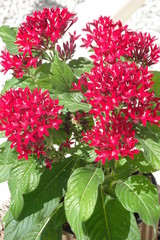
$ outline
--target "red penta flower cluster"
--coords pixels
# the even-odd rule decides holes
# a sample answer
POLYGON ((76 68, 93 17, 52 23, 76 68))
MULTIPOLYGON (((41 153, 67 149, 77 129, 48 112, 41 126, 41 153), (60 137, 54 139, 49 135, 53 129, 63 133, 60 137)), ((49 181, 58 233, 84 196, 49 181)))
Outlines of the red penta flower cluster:
MULTIPOLYGON (((28 67, 35 67, 41 62, 43 53, 47 50, 54 50, 55 46, 57 42, 72 25, 76 22, 77 18, 74 14, 70 13, 67 9, 62 9, 56 8, 46 9, 46 8, 42 11, 34 12, 32 16, 27 16, 26 22, 22 23, 22 24, 18 31, 15 44, 17 44, 20 54, 13 55, 6 51, 2 51, 1 59, 1 64, 3 67, 4 74, 9 70, 13 70, 13 75, 18 78, 23 76, 26 73, 28 73, 28 67)), ((65 44, 65 53, 67 57, 73 55, 75 48, 75 41, 78 37, 74 32, 74 35, 70 35, 70 46, 65 44)), ((60 46, 58 51, 61 51, 60 46)))
POLYGON ((90 32, 87 35, 87 39, 83 39, 84 46, 92 48, 94 51, 91 57, 94 59, 94 66, 91 70, 91 73, 86 73, 82 75, 77 84, 74 84, 74 89, 82 92, 86 100, 92 107, 89 113, 95 118, 93 128, 83 133, 83 140, 91 146, 95 146, 95 151, 98 155, 96 161, 102 160, 104 165, 106 159, 110 160, 114 159, 118 160, 121 157, 128 156, 132 158, 139 152, 136 148, 137 139, 135 137, 136 131, 134 127, 135 124, 142 124, 145 126, 147 122, 159 125, 160 117, 157 113, 159 109, 160 99, 156 98, 152 89, 153 84, 151 81, 152 75, 150 74, 146 65, 150 65, 154 63, 158 60, 160 52, 160 48, 153 44, 155 38, 151 38, 150 35, 132 32, 127 29, 127 26, 122 26, 121 22, 114 23, 110 18, 104 17, 100 17, 98 21, 95 20, 93 23, 87 24, 85 31, 90 32))
POLYGON ((90 57, 94 59, 94 63, 104 62, 113 63, 118 59, 123 56, 127 57, 138 63, 142 63, 142 65, 147 66, 151 65, 157 62, 160 55, 160 48, 154 43, 156 39, 155 37, 151 37, 150 34, 139 32, 130 31, 127 27, 127 25, 123 26, 121 22, 119 21, 115 23, 108 17, 101 17, 97 20, 95 20, 91 23, 86 24, 86 28, 83 30, 87 32, 86 39, 84 38, 82 39, 84 43, 82 46, 89 47, 93 49, 95 53, 90 57))
POLYGON ((3 67, 2 72, 6 73, 9 70, 13 70, 13 76, 15 76, 16 78, 20 78, 25 74, 23 73, 27 73, 27 69, 31 66, 35 68, 36 68, 36 64, 38 59, 34 57, 28 56, 30 57, 21 57, 23 56, 19 54, 15 55, 11 54, 6 50, 1 52, 2 53, 1 58, 2 56, 1 64, 3 67))
POLYGON ((74 14, 70 13, 67 9, 64 9, 60 10, 59 8, 53 9, 55 8, 48 9, 46 8, 42 11, 34 12, 32 16, 27 16, 26 22, 22 23, 22 24, 18 31, 16 43, 17 45, 18 43, 19 51, 24 53, 22 54, 24 55, 28 54, 27 53, 31 56, 33 51, 43 51, 51 48, 51 50, 57 41, 58 41, 77 19, 74 14))
POLYGON ((54 128, 54 129, 58 130, 59 126, 62 122, 59 112, 62 107, 58 105, 58 99, 54 100, 50 98, 48 91, 42 92, 41 90, 35 89, 32 91, 27 88, 23 89, 20 88, 7 91, 0 99, 0 130, 5 132, 6 137, 12 142, 11 148, 16 147, 16 150, 19 154, 18 159, 24 158, 27 159, 29 154, 36 154, 38 158, 41 154, 45 155, 44 146, 44 137, 49 135, 48 129, 54 128))

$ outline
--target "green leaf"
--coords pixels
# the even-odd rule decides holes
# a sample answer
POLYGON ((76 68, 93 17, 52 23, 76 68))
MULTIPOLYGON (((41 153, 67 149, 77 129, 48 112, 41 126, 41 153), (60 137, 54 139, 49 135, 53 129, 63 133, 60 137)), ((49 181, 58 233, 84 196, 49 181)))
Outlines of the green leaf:
POLYGON ((155 95, 156 97, 160 97, 160 72, 158 71, 154 71, 152 72, 154 75, 152 78, 153 83, 154 81, 153 87, 153 91, 154 89, 155 95))
POLYGON ((55 94, 54 93, 54 97, 59 99, 59 105, 63 105, 65 109, 66 109, 71 112, 75 112, 81 110, 85 112, 88 112, 90 109, 90 105, 87 104, 82 102, 83 99, 84 101, 84 98, 82 94, 81 93, 77 93, 73 92, 71 93, 55 94))
POLYGON ((158 143, 160 142, 160 129, 159 127, 155 125, 150 125, 148 122, 147 125, 145 127, 141 125, 136 125, 136 138, 139 140, 143 139, 147 139, 149 138, 158 143))
POLYGON ((5 92, 6 91, 10 90, 11 87, 12 89, 15 85, 16 84, 20 81, 16 78, 14 77, 12 77, 12 78, 6 81, 4 87, 1 92, 2 96, 5 92))
POLYGON ((69 158, 64 161, 57 163, 53 163, 52 170, 46 169, 41 176, 39 184, 37 188, 33 191, 27 194, 24 194, 24 206, 18 221, 14 220, 11 214, 11 218, 6 220, 5 227, 5 235, 4 240, 12 239, 17 240, 38 240, 42 233, 42 229, 43 231, 47 225, 52 218, 53 212, 59 207, 59 203, 63 196, 66 189, 67 181, 72 172, 74 167, 77 162, 73 158, 69 158))
POLYGON ((43 64, 37 69, 35 74, 36 76, 36 83, 39 87, 43 89, 47 89, 51 90, 53 87, 53 83, 51 81, 51 77, 50 72, 51 64, 49 63, 45 63, 43 64))
POLYGON ((15 219, 19 219, 18 218, 22 210, 24 203, 23 194, 33 191, 38 185, 40 178, 40 176, 36 161, 32 158, 30 157, 28 161, 24 160, 25 159, 16 162, 11 168, 9 180, 8 182, 10 191, 11 191, 11 204, 10 208, 13 215, 15 219))
POLYGON ((74 60, 73 60, 69 62, 69 66, 70 66, 77 77, 80 77, 82 73, 83 74, 85 72, 90 72, 90 71, 93 67, 93 65, 94 67, 93 62, 86 58, 82 57, 79 58, 74 60))
POLYGON ((18 49, 16 44, 15 44, 17 32, 18 30, 18 28, 12 28, 8 26, 4 25, 5 26, 1 26, 0 29, 0 38, 1 36, 3 41, 6 45, 6 47, 8 51, 12 54, 16 54, 18 53, 18 49))
POLYGON ((119 179, 124 180, 128 177, 133 173, 139 171, 137 172, 146 173, 154 172, 154 169, 150 163, 146 161, 145 156, 144 158, 144 154, 141 150, 138 155, 137 153, 134 157, 134 159, 132 159, 128 157, 121 159, 117 162, 117 164, 115 172, 115 179, 117 180, 119 179))
POLYGON ((91 216, 84 224, 88 237, 89 235, 89 240, 98 240, 102 239, 109 240, 140 240, 140 233, 135 219, 133 214, 132 214, 125 209, 117 199, 112 199, 108 196, 104 195, 101 189, 100 188, 98 200, 93 213, 91 216))
POLYGON ((55 90, 59 93, 70 92, 70 90, 72 86, 72 82, 76 81, 75 80, 75 77, 70 67, 65 62, 60 60, 56 55, 54 61, 51 65, 51 69, 50 70, 53 76, 51 76, 51 81, 55 90))
POLYGON ((0 138, 5 138, 5 131, 0 131, 0 138))
POLYGON ((144 157, 147 163, 151 166, 153 171, 157 171, 160 170, 160 128, 157 126, 147 124, 147 126, 145 127, 139 125, 139 126, 136 127, 137 134, 136 132, 136 137, 139 141, 140 145, 140 148, 142 148, 144 152, 144 157))
POLYGON ((159 217, 159 200, 157 188, 145 177, 143 176, 134 175, 136 176, 130 176, 127 180, 123 182, 119 182, 116 186, 116 194, 119 200, 126 209, 131 212, 137 212, 142 220, 147 224, 156 227, 159 217))
POLYGON ((147 162, 153 167, 154 171, 156 171, 160 170, 160 143, 158 143, 156 142, 151 139, 142 139, 140 140, 139 140, 144 150, 144 156, 147 162))
POLYGON ((24 77, 20 79, 16 79, 18 78, 13 77, 5 82, 4 88, 2 89, 1 93, 2 95, 5 94, 6 91, 10 90, 10 88, 15 88, 16 90, 19 86, 19 88, 23 88, 23 89, 27 87, 31 88, 30 89, 34 87, 35 89, 35 87, 31 79, 31 78, 24 76, 24 77))
POLYGON ((47 224, 46 225, 41 235, 40 240, 58 240, 62 239, 62 226, 66 221, 65 213, 64 210, 64 206, 60 205, 62 206, 56 208, 47 224))
POLYGON ((77 239, 78 240, 84 239, 84 235, 82 227, 82 222, 87 220, 91 215, 93 211, 96 204, 98 193, 98 186, 103 183, 104 179, 104 177, 103 173, 101 169, 97 168, 81 167, 83 168, 76 169, 70 177, 68 181, 67 188, 67 192, 65 198, 65 210, 67 219, 73 231, 76 235, 77 239))
POLYGON ((147 161, 146 160, 145 155, 144 157, 144 152, 142 151, 140 151, 139 154, 134 155, 134 159, 132 160, 131 158, 127 158, 127 161, 130 166, 132 170, 132 173, 136 171, 138 171, 144 173, 148 173, 153 172, 155 171, 153 165, 152 167, 152 163, 147 161))
POLYGON ((4 182, 4 181, 8 180, 8 179, 10 175, 10 171, 13 164, 17 162, 17 155, 14 151, 14 150, 10 148, 10 142, 6 142, 5 144, 5 148, 3 152, 0 152, 0 182, 4 182))

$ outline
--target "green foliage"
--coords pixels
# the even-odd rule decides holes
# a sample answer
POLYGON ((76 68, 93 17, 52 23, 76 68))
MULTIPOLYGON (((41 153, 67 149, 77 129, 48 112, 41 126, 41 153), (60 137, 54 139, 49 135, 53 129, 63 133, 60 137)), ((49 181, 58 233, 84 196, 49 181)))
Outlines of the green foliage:
POLYGON ((51 68, 50 70, 52 75, 51 76, 51 81, 53 85, 53 88, 59 93, 63 93, 70 92, 70 90, 72 86, 72 82, 74 82, 76 78, 71 69, 65 62, 60 60, 58 57, 59 56, 55 56, 54 62, 51 64, 51 68))
POLYGON ((0 37, 1 37, 3 41, 6 45, 7 50, 12 54, 16 54, 18 53, 18 49, 16 44, 15 46, 16 37, 18 29, 19 28, 12 27, 12 28, 8 26, 4 25, 5 26, 1 26, 0 29, 0 37))
POLYGON ((23 78, 19 79, 18 79, 14 77, 13 77, 5 82, 4 88, 2 89, 1 93, 2 95, 6 93, 5 92, 11 89, 11 88, 13 89, 17 89, 18 87, 24 89, 22 88, 30 87, 30 89, 34 88, 34 83, 33 83, 31 78, 27 77, 24 76, 23 78))
POLYGON ((116 186, 116 194, 118 198, 121 203, 128 211, 133 212, 137 212, 142 220, 147 224, 156 227, 159 217, 160 214, 159 209, 159 199, 157 191, 157 188, 144 176, 140 176, 136 175, 138 176, 131 176, 127 179, 124 181, 120 181, 116 186))
POLYGON ((96 204, 98 193, 98 186, 103 183, 104 177, 102 170, 98 168, 90 167, 82 167, 84 168, 79 168, 73 172, 68 181, 67 188, 67 192, 65 198, 65 210, 67 219, 72 229, 75 233, 78 240, 84 239, 84 234, 82 226, 82 222, 87 220, 91 215, 93 212, 94 208, 96 204))
POLYGON ((156 96, 156 97, 160 97, 160 72, 158 71, 154 71, 152 72, 153 74, 152 81, 154 82, 153 89, 156 96))
POLYGON ((9 179, 7 178, 9 178, 12 165, 16 163, 17 161, 17 155, 14 150, 10 148, 10 142, 5 142, 2 146, 0 153, 0 182, 4 182, 5 181, 9 179))
POLYGON ((90 72, 90 71, 93 67, 93 65, 94 67, 93 62, 86 58, 82 57, 80 57, 80 58, 72 60, 69 63, 69 65, 72 69, 74 73, 77 77, 80 77, 82 73, 83 74, 85 72, 90 72))
POLYGON ((29 158, 28 162, 24 159, 19 161, 17 161, 12 165, 8 182, 10 191, 11 193, 11 204, 10 209, 15 219, 19 219, 18 218, 23 208, 24 202, 23 195, 34 190, 38 185, 40 179, 40 175, 36 161, 32 158, 29 158))
POLYGON ((64 106, 65 109, 71 112, 75 112, 81 110, 85 112, 87 112, 91 109, 90 108, 89 104, 84 103, 81 101, 85 99, 84 98, 82 94, 80 93, 70 92, 72 93, 55 94, 53 95, 54 97, 59 99, 59 104, 64 106))
POLYGON ((89 219, 84 223, 85 228, 87 233, 86 234, 89 238, 91 240, 98 240, 102 239, 109 240, 141 240, 140 235, 138 227, 135 219, 132 213, 128 212, 117 199, 112 199, 111 197, 104 195, 103 191, 100 188, 98 199, 93 213, 89 219))
POLYGON ((56 232, 58 227, 60 232, 60 227, 65 218, 64 213, 59 216, 57 216, 58 212, 62 213, 62 210, 59 210, 60 206, 59 203, 63 196, 66 188, 67 181, 76 163, 75 159, 69 158, 64 161, 59 163, 54 163, 52 166, 52 170, 45 169, 40 178, 38 186, 33 191, 23 195, 24 201, 23 209, 18 219, 16 221, 10 211, 10 217, 6 220, 5 239, 13 239, 17 240, 20 239, 24 240, 35 239, 45 239, 44 235, 43 230, 48 234, 47 232, 50 228, 53 221, 54 221, 55 229, 52 230, 56 232), (59 219, 56 221, 57 218, 59 219))

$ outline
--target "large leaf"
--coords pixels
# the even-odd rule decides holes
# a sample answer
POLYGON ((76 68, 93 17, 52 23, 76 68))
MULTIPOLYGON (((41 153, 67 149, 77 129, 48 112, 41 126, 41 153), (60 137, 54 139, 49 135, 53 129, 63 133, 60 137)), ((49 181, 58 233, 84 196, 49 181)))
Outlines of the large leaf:
POLYGON ((116 186, 116 194, 119 200, 126 209, 131 212, 137 212, 142 220, 147 224, 156 227, 159 217, 159 199, 157 189, 146 177, 136 175, 138 176, 130 176, 127 180, 123 182, 119 182, 116 186))
POLYGON ((30 157, 28 161, 24 160, 17 161, 11 168, 9 180, 8 182, 10 191, 11 191, 11 204, 10 208, 13 215, 16 220, 19 216, 22 210, 24 203, 23 194, 33 191, 38 185, 40 178, 40 176, 38 168, 36 161, 32 158, 30 157))
POLYGON ((53 76, 51 76, 51 81, 55 90, 60 93, 69 92, 72 86, 72 82, 76 81, 75 80, 75 77, 70 67, 65 62, 60 60, 57 55, 56 57, 55 55, 55 59, 54 61, 51 65, 51 69, 50 70, 53 76))
POLYGON ((39 240, 60 240, 62 237, 62 226, 66 221, 64 209, 64 206, 59 205, 61 206, 59 207, 57 207, 53 213, 50 219, 46 225, 43 231, 39 240))
POLYGON ((76 169, 71 176, 68 181, 67 188, 67 192, 65 198, 65 210, 67 219, 74 233, 75 233, 78 240, 84 239, 84 235, 82 227, 82 222, 87 220, 91 215, 93 211, 96 204, 98 193, 98 186, 103 183, 104 177, 102 170, 98 168, 94 168, 84 167, 82 168, 76 169))
POLYGON ((136 129, 137 133, 136 134, 137 139, 139 140, 140 146, 143 149, 144 153, 144 157, 146 161, 153 169, 153 171, 157 171, 160 170, 160 128, 156 126, 147 124, 147 126, 145 127, 141 126, 137 126, 136 129))
POLYGON ((10 170, 13 164, 17 162, 17 155, 14 151, 14 150, 10 148, 10 142, 6 142, 5 144, 5 148, 4 151, 0 152, 0 182, 4 182, 4 181, 8 180, 10 174, 10 170))
POLYGON ((85 112, 88 112, 90 110, 90 106, 87 104, 82 102, 83 99, 84 101, 84 98, 82 94, 81 93, 77 93, 73 92, 71 93, 55 94, 54 93, 54 97, 59 99, 59 104, 64 106, 64 108, 71 112, 75 112, 81 110, 85 112))
POLYGON ((82 73, 83 74, 85 72, 90 72, 90 71, 93 67, 93 65, 94 67, 93 62, 86 58, 82 57, 79 58, 74 60, 73 60, 69 62, 69 66, 70 66, 77 77, 80 77, 82 73))
POLYGON ((4 94, 6 90, 7 92, 9 89, 14 87, 19 81, 17 78, 14 77, 6 81, 4 86, 1 92, 1 94, 4 94))
POLYGON ((143 139, 139 140, 144 150, 144 156, 147 162, 153 167, 154 171, 156 171, 160 170, 160 143, 158 143, 149 138, 147 139, 143 139))
POLYGON ((152 80, 154 83, 153 87, 156 97, 160 97, 160 72, 158 71, 155 71, 151 72, 155 75, 153 76, 152 80))
POLYGON ((18 53, 18 49, 14 42, 16 41, 16 37, 18 29, 19 28, 11 28, 8 26, 1 26, 0 29, 0 38, 1 36, 3 41, 6 45, 6 47, 8 51, 12 54, 16 54, 18 53))
POLYGON ((38 187, 34 191, 24 195, 24 206, 21 214, 18 221, 13 219, 12 214, 10 219, 6 221, 5 230, 5 240, 12 239, 17 240, 21 239, 22 240, 38 240, 42 233, 42 231, 47 225, 52 218, 53 217, 53 213, 59 205, 59 203, 64 194, 64 190, 66 190, 67 181, 72 172, 73 168, 77 163, 73 158, 69 158, 64 161, 57 163, 53 163, 51 171, 47 168, 41 176, 40 181, 38 187))
POLYGON ((134 159, 132 159, 128 157, 121 159, 115 164, 117 164, 115 172, 115 176, 116 180, 121 179, 121 180, 125 180, 128 177, 133 173, 138 171, 144 173, 149 173, 154 171, 154 169, 150 163, 146 161, 145 156, 144 158, 144 154, 141 150, 138 155, 137 153, 134 157, 134 159))
POLYGON ((96 206, 92 215, 91 216, 84 224, 89 237, 89 240, 98 240, 102 239, 109 240, 140 240, 140 233, 135 219, 133 214, 132 214, 125 209, 117 199, 112 199, 108 196, 104 195, 101 189, 100 188, 99 195, 96 206))
POLYGON ((35 86, 31 78, 29 78, 25 76, 23 78, 19 79, 18 79, 14 77, 13 77, 5 82, 4 88, 2 89, 1 94, 2 94, 6 93, 4 92, 10 90, 10 88, 15 88, 17 89, 18 87, 23 88, 29 87, 30 89, 35 88, 35 86))
POLYGON ((35 74, 36 76, 36 83, 38 86, 39 87, 44 89, 48 89, 51 90, 52 88, 53 83, 51 82, 50 71, 51 64, 49 63, 45 63, 43 64, 37 69, 35 74))

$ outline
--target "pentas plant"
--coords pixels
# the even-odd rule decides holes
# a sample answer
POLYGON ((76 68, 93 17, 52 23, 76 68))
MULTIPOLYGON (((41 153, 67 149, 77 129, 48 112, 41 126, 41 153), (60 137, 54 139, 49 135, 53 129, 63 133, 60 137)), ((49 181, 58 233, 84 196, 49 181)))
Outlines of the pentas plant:
POLYGON ((11 28, 7 26, 0 27, 0 35, 6 44, 6 49, 1 52, 1 58, 2 72, 9 72, 14 76, 6 82, 0 96, 0 127, 2 142, 0 146, 0 182, 8 181, 11 197, 10 207, 4 219, 5 229, 4 239, 25 240, 34 239, 49 240, 62 239, 62 231, 68 230, 74 234, 78 240, 88 239, 101 240, 141 240, 141 235, 138 225, 138 219, 151 226, 156 230, 160 213, 158 192, 153 180, 151 173, 160 169, 160 72, 151 70, 150 66, 158 62, 160 57, 160 48, 156 43, 156 38, 147 33, 133 31, 119 21, 115 22, 109 17, 100 16, 98 20, 86 24, 84 30, 87 34, 82 40, 82 47, 87 48, 91 53, 90 60, 81 56, 74 60, 74 53, 76 49, 76 40, 80 38, 75 31, 69 32, 70 27, 76 22, 77 16, 66 9, 54 8, 33 12, 19 28, 11 28))

